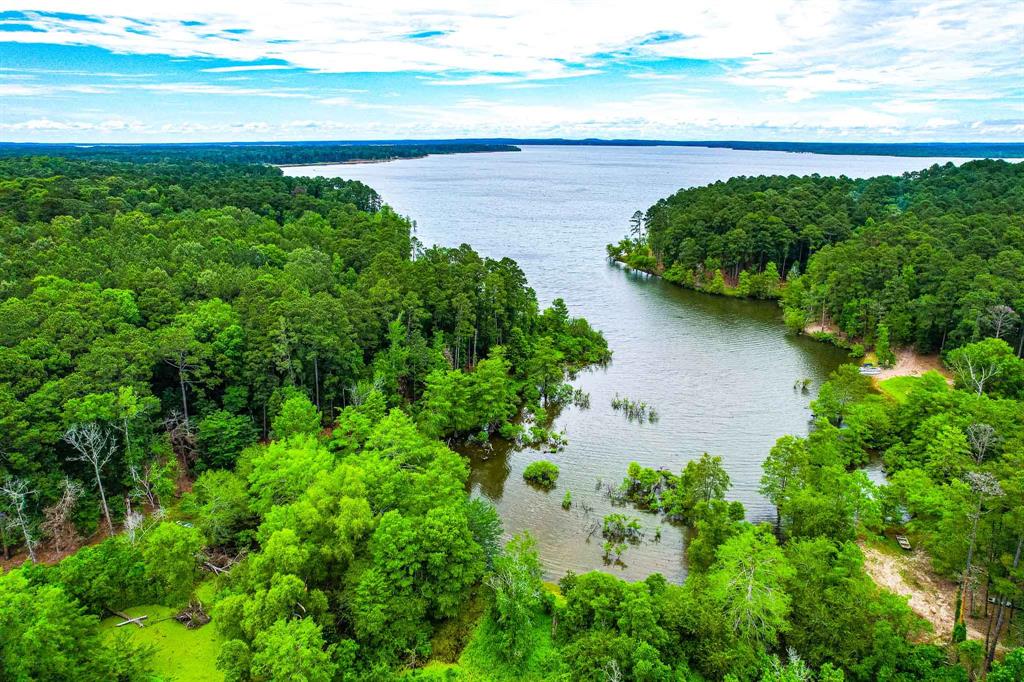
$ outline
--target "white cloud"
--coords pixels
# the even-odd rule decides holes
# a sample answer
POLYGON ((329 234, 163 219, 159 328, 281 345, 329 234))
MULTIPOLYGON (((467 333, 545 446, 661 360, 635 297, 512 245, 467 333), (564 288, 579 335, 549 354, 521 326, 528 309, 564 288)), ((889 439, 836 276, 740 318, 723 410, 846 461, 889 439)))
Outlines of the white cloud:
POLYGON ((965 82, 1020 61, 1024 3, 989 0, 914 0, 898 3, 858 0, 760 0, 701 0, 673 3, 662 0, 636 0, 626 9, 620 3, 602 2, 582 6, 570 0, 435 0, 427 10, 419 0, 289 0, 241 5, 227 0, 183 0, 173 3, 140 3, 135 0, 106 0, 100 4, 62 0, 15 0, 7 9, 24 9, 29 18, 8 21, 29 24, 37 31, 5 31, 4 39, 25 42, 98 46, 118 53, 165 54, 177 57, 213 57, 241 62, 275 59, 287 64, 216 67, 207 71, 222 72, 293 67, 340 73, 412 71, 452 75, 452 83, 484 85, 524 78, 557 78, 594 71, 623 55, 714 60, 744 60, 745 64, 735 75, 736 83, 791 91, 791 102, 823 92, 844 92, 881 85, 930 86, 965 82), (100 21, 54 16, 43 12, 82 13, 100 21))
POLYGON ((224 107, 224 123, 155 123, 143 130, 150 135, 382 136, 537 135, 679 137, 745 132, 748 137, 788 130, 805 137, 882 134, 913 136, 939 130, 945 135, 1016 135, 1020 124, 995 122, 1024 119, 1019 75, 1024 71, 1024 4, 1017 0, 759 0, 635 0, 629 4, 564 0, 434 0, 426 9, 422 0, 285 0, 241 5, 230 0, 180 0, 172 4, 133 0, 8 0, 5 9, 27 13, 0 23, 32 25, 33 31, 5 30, 0 39, 28 44, 88 45, 120 54, 160 54, 185 63, 198 58, 199 81, 154 82, 153 74, 92 73, 87 70, 0 69, 0 96, 19 103, 23 123, 7 123, 5 130, 69 132, 104 129, 60 121, 60 113, 45 108, 45 96, 118 95, 132 91, 165 96, 211 96, 211 110, 216 96, 305 100, 325 105, 305 121, 240 122, 235 116, 267 117, 269 113, 224 107), (466 90, 432 91, 429 102, 451 102, 458 92, 487 93, 489 99, 467 98, 443 106, 405 103, 423 96, 403 80, 374 81, 375 99, 362 102, 346 96, 358 90, 315 88, 316 73, 378 74, 411 71, 427 86, 462 86, 466 90), (696 68, 663 65, 668 58, 710 61, 696 68), (970 113, 975 122, 961 122, 960 108, 985 109, 970 113), (73 76, 96 76, 93 82, 70 84, 73 76), (604 79, 566 80, 604 73, 604 79))
POLYGON ((287 70, 295 68, 287 65, 241 65, 237 66, 232 66, 207 68, 200 70, 207 73, 227 73, 249 71, 287 70))

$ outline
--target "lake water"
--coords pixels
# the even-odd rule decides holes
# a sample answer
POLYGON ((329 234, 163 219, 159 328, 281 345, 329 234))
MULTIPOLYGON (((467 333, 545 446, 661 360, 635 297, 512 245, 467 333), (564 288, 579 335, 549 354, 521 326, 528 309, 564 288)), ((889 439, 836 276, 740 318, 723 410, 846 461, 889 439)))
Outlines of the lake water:
POLYGON ((604 333, 615 355, 609 366, 582 372, 573 383, 590 393, 590 409, 567 408, 555 422, 570 440, 563 452, 513 451, 499 443, 487 451, 465 449, 472 462, 471 490, 496 504, 508 534, 527 529, 536 537, 548 579, 559 579, 566 571, 609 570, 631 580, 656 571, 677 582, 685 578, 684 531, 628 507, 615 508, 601 487, 622 481, 629 461, 676 471, 705 451, 721 456, 733 483, 729 498, 744 502, 749 520, 774 519, 773 506, 757 493, 761 463, 778 436, 806 433, 810 414, 807 404, 819 385, 846 356, 838 349, 787 333, 775 303, 743 301, 690 292, 607 262, 604 245, 623 237, 631 214, 680 189, 743 175, 813 173, 861 177, 917 170, 948 159, 822 155, 698 148, 526 146, 522 152, 446 155, 376 164, 287 167, 286 174, 337 176, 360 180, 376 189, 388 204, 416 221, 418 238, 427 245, 468 243, 485 256, 514 258, 524 270, 543 305, 564 297, 573 316, 583 316, 604 333), (604 564, 600 531, 587 535, 612 510, 641 517, 648 539, 626 551, 620 564, 604 564), (557 463, 561 470, 557 488, 547 493, 525 484, 521 472, 530 461, 544 458, 557 463), (633 424, 610 406, 616 394, 652 404, 660 415, 657 423, 633 424), (812 378, 810 394, 793 390, 795 380, 812 378), (567 488, 576 502, 568 512, 560 507, 567 488), (652 540, 659 525, 662 539, 652 540))

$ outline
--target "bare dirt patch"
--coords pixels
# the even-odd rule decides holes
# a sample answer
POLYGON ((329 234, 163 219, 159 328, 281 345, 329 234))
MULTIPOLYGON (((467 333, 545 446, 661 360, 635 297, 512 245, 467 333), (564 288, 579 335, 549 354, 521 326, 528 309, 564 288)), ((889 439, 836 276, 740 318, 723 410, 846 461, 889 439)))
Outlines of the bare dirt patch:
MULTIPOLYGON (((910 609, 933 625, 934 631, 926 640, 936 643, 948 642, 954 626, 954 613, 957 585, 951 581, 935 575, 924 552, 917 550, 900 555, 887 553, 864 543, 860 543, 865 559, 865 570, 877 584, 899 595, 907 597, 910 609)), ((966 619, 969 639, 985 641, 984 623, 973 619, 966 619)))
POLYGON ((949 379, 950 375, 938 355, 921 355, 910 349, 900 349, 895 351, 896 363, 893 367, 883 369, 874 377, 879 381, 893 377, 902 376, 919 376, 928 371, 936 371, 949 379))

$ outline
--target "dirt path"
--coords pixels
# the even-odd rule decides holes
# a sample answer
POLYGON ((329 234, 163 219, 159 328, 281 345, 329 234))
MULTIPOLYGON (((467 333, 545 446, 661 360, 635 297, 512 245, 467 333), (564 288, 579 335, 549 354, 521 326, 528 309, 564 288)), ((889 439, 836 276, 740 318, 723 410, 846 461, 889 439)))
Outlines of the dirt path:
MULTIPOLYGON (((865 558, 865 570, 877 584, 897 594, 908 597, 909 606, 918 615, 931 623, 934 629, 927 639, 936 643, 943 643, 948 641, 953 629, 956 586, 953 582, 935 575, 931 569, 926 555, 919 550, 900 555, 890 554, 860 542, 865 558)), ((969 639, 985 641, 984 624, 968 618, 967 624, 969 639)))

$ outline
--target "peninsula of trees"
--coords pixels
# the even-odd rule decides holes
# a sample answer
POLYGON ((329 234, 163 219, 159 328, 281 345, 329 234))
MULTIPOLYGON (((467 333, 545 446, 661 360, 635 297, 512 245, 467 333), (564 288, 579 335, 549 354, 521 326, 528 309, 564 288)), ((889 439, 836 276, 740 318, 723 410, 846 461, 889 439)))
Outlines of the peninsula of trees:
POLYGON ((869 345, 886 333, 889 345, 914 346, 922 352, 943 351, 990 336, 1006 339, 1020 356, 1024 346, 1024 164, 995 161, 971 161, 958 167, 950 164, 898 176, 883 176, 864 180, 813 176, 738 177, 704 187, 683 190, 635 216, 631 236, 607 248, 610 256, 638 269, 659 274, 672 283, 714 293, 781 299, 788 323, 798 330, 811 325, 869 345))

